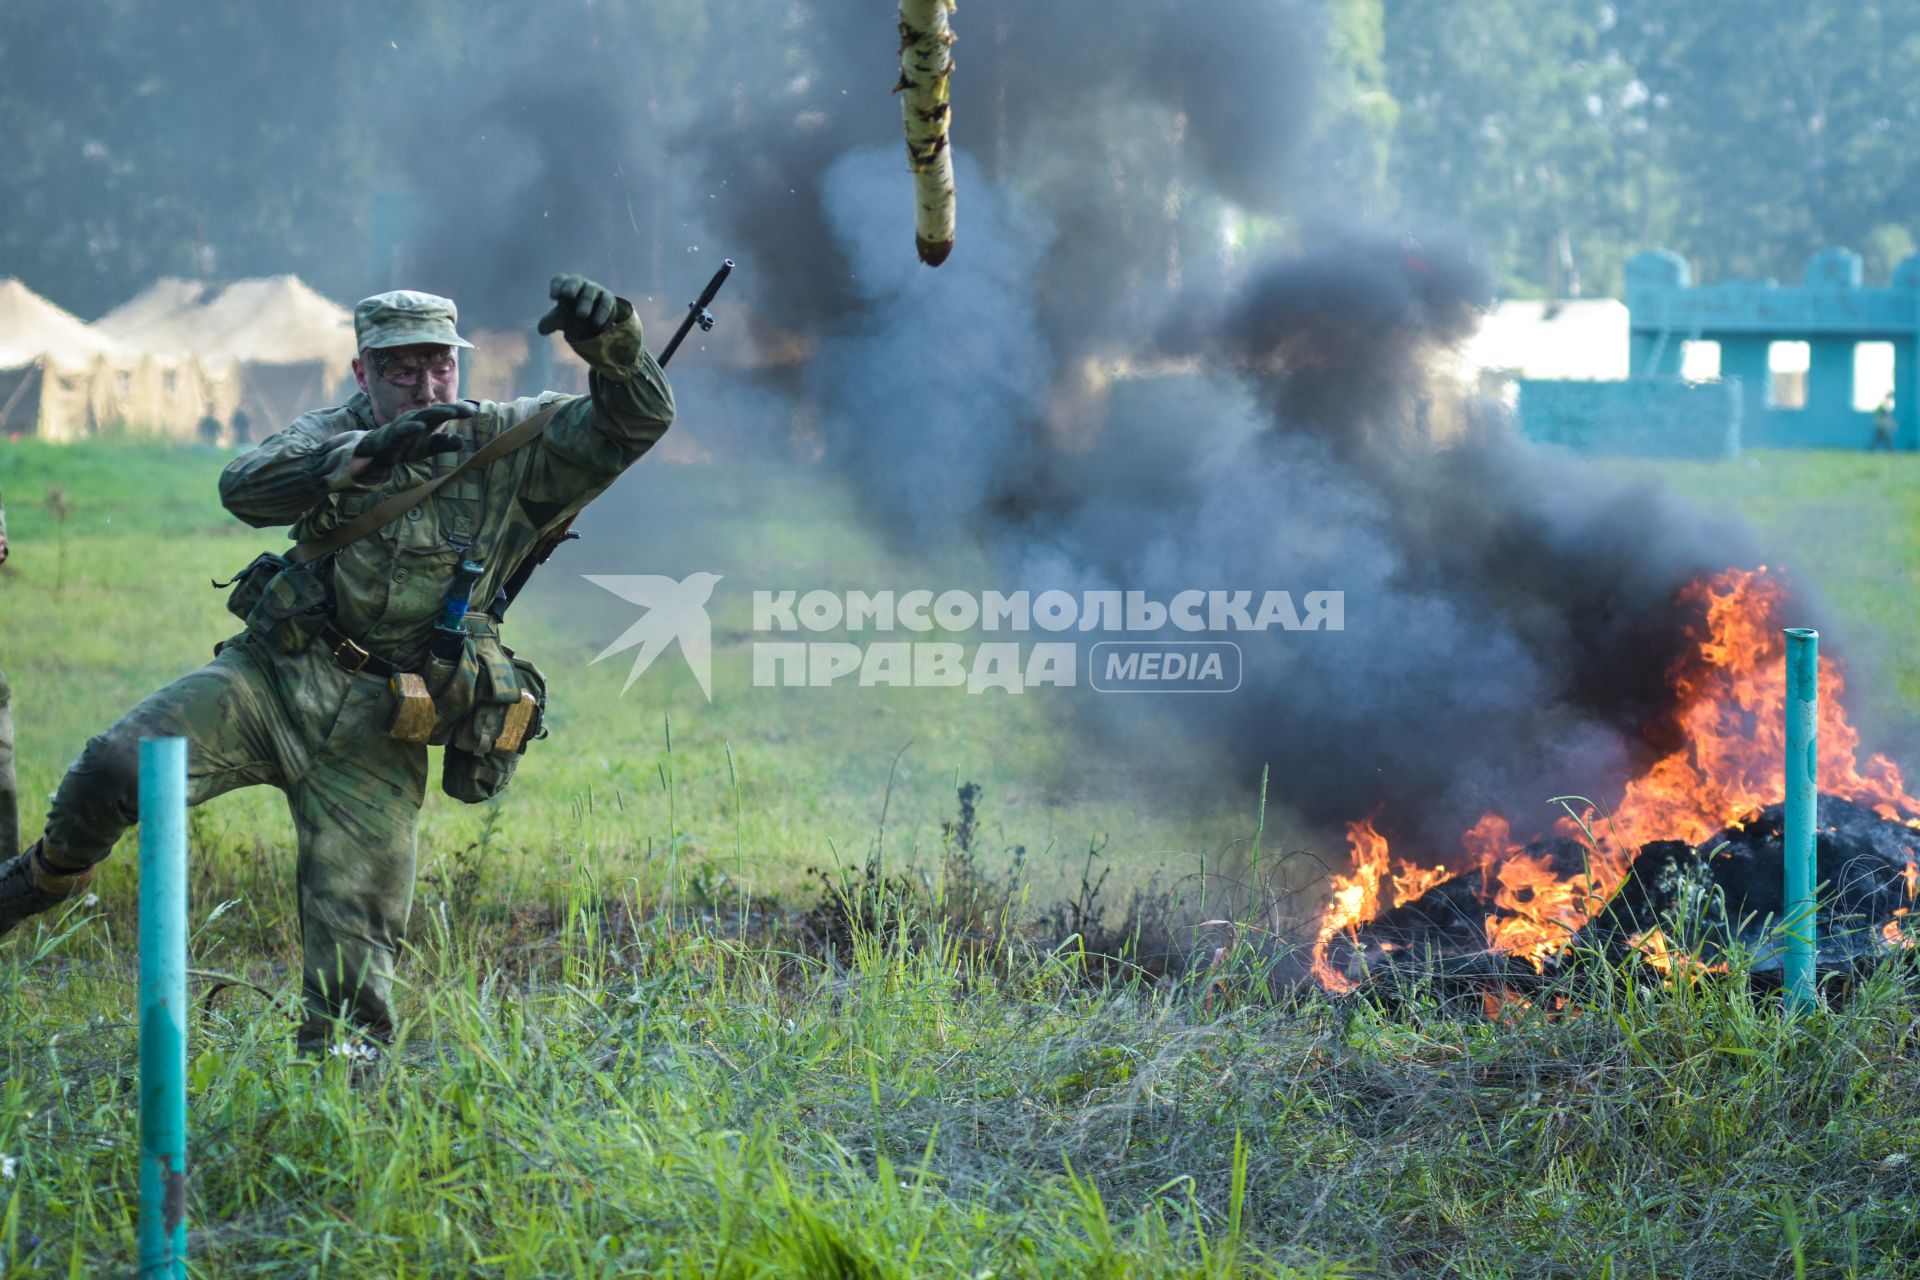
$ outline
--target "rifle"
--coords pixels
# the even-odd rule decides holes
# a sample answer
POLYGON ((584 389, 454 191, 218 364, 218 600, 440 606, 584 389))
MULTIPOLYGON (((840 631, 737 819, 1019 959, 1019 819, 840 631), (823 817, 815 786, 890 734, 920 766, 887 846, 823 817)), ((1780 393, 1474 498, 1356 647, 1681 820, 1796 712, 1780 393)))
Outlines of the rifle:
MULTIPOLYGON (((489 610, 496 621, 502 620, 507 609, 526 586, 534 571, 545 562, 561 544, 582 536, 570 528, 577 514, 541 538, 531 555, 519 565, 505 585, 497 591, 489 610)), ((725 259, 696 301, 690 304, 688 313, 656 360, 663 369, 696 324, 703 332, 710 332, 717 323, 709 308, 735 265, 733 259, 725 259)))

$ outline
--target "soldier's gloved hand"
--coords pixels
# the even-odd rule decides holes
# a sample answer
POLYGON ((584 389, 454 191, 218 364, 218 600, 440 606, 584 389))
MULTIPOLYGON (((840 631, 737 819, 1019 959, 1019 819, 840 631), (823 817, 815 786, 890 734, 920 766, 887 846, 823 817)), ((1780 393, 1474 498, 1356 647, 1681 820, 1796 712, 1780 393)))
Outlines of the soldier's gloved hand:
POLYGON ((561 329, 569 343, 579 343, 596 337, 608 327, 618 307, 618 299, 611 291, 579 275, 563 275, 552 278, 549 291, 555 305, 538 323, 538 332, 544 335, 561 329))
POLYGON ((422 460, 432 454, 459 449, 458 435, 440 429, 446 422, 472 417, 477 410, 471 402, 430 405, 410 412, 384 425, 369 430, 355 447, 355 455, 369 459, 369 470, 382 477, 395 466, 422 460))

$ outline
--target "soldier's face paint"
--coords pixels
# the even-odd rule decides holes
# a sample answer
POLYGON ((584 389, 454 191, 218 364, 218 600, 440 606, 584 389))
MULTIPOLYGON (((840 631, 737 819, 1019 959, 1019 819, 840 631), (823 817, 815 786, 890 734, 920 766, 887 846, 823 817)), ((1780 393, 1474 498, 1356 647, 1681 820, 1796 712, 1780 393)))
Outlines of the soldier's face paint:
POLYGON ((448 403, 458 398, 459 368, 455 349, 445 345, 422 344, 370 352, 353 362, 353 371, 360 388, 369 396, 376 425, 383 425, 412 410, 438 403, 448 403))

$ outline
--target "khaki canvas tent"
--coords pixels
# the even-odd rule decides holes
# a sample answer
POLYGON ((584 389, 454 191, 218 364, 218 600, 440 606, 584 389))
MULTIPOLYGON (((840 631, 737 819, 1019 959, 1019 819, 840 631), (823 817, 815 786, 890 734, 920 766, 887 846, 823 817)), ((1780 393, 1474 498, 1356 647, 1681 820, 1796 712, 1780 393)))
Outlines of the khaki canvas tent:
POLYGON ((241 442, 255 441, 274 433, 304 411, 340 402, 355 350, 351 313, 290 274, 238 281, 222 286, 165 277, 97 322, 92 328, 111 340, 148 352, 191 358, 214 374, 225 437, 241 442))
POLYGON ((189 439, 213 400, 213 388, 201 368, 187 356, 151 355, 101 334, 13 278, 0 280, 0 434, 66 441, 114 431, 189 439))

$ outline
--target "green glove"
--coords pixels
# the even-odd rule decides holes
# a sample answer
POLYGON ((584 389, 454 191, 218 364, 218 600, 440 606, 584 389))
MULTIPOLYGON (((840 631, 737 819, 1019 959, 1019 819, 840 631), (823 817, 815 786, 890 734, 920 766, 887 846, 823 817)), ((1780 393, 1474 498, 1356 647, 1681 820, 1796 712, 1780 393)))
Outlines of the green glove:
POLYGON ((420 461, 432 454, 457 450, 461 442, 456 434, 438 429, 448 421, 473 417, 478 408, 470 402, 433 405, 407 413, 384 425, 369 430, 356 445, 355 455, 371 459, 369 470, 376 478, 385 476, 394 466, 420 461))
POLYGON ((606 288, 578 275, 563 275, 552 278, 549 294, 556 304, 538 323, 538 332, 544 335, 561 329, 569 343, 579 343, 596 337, 608 327, 618 308, 618 298, 606 288))

